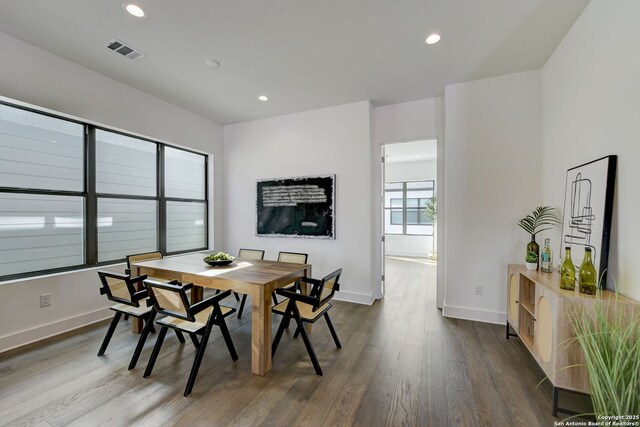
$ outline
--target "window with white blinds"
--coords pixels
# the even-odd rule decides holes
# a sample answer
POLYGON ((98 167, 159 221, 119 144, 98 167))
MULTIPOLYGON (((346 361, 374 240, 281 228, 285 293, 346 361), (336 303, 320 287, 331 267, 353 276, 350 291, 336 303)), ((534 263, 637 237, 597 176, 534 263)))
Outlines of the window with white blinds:
POLYGON ((157 215, 157 201, 150 200, 98 198, 98 262, 122 259, 131 254, 150 252, 158 250, 157 234, 158 230, 157 215))
POLYGON ((84 264, 84 197, 10 193, 0 193, 0 276, 7 276, 37 270, 45 270, 84 264))
POLYGON ((208 245, 207 156, 108 129, 0 101, 0 281, 123 261, 127 255, 160 250, 167 254, 207 249, 208 245))
POLYGON ((116 133, 98 129, 96 133, 96 189, 97 193, 145 196, 157 196, 156 154, 158 146, 154 143, 116 133))
POLYGON ((171 252, 184 251, 193 248, 205 247, 206 239, 206 207, 205 203, 187 202, 167 201, 167 250, 171 252))
POLYGON ((204 200, 206 196, 205 191, 206 184, 205 177, 205 157, 201 155, 194 153, 169 147, 165 147, 165 196, 169 198, 174 198, 204 200))

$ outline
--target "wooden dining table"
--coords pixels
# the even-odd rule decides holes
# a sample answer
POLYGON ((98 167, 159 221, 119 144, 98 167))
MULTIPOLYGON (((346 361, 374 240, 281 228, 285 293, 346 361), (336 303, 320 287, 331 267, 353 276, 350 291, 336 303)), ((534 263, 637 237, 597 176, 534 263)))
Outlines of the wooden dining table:
POLYGON ((132 263, 131 268, 133 276, 144 275, 154 278, 179 281, 183 283, 193 283, 192 302, 202 301, 204 288, 227 290, 249 295, 252 302, 252 354, 251 373, 264 376, 272 367, 271 349, 272 333, 271 322, 271 313, 272 293, 275 289, 288 285, 302 276, 311 277, 311 265, 261 260, 236 258, 229 266, 213 267, 206 264, 202 259, 212 252, 201 252, 148 261, 132 263))

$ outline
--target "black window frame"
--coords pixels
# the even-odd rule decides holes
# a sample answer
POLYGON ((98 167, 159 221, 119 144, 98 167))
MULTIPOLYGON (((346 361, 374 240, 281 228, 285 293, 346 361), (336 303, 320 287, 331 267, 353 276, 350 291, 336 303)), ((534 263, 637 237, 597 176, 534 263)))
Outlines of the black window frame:
POLYGON ((157 204, 157 249, 165 255, 173 255, 209 249, 209 156, 199 152, 123 131, 56 114, 51 112, 0 100, 0 105, 19 109, 65 121, 82 125, 84 129, 83 159, 84 181, 84 191, 67 191, 9 187, 0 186, 0 193, 65 196, 83 197, 84 203, 84 257, 85 263, 76 265, 18 273, 0 276, 0 283, 13 280, 74 271, 103 266, 119 264, 125 262, 127 258, 98 262, 98 227, 97 222, 98 216, 97 207, 99 198, 146 200, 155 200, 157 204), (144 196, 104 193, 96 193, 96 133, 97 129, 156 144, 156 196, 144 196), (164 147, 168 147, 202 156, 204 160, 204 199, 165 197, 164 147), (205 232, 204 247, 168 252, 166 235, 167 229, 166 206, 168 201, 186 202, 204 204, 205 208, 205 232))
POLYGON ((426 180, 412 181, 399 181, 385 182, 385 195, 389 192, 393 193, 402 192, 402 198, 397 197, 390 199, 389 206, 384 206, 385 212, 389 211, 389 225, 402 225, 402 233, 389 233, 386 229, 386 220, 385 223, 385 235, 392 235, 399 236, 403 235, 410 236, 434 236, 434 223, 418 224, 408 224, 407 219, 407 212, 424 211, 424 207, 420 207, 420 200, 427 199, 422 197, 418 198, 414 197, 407 197, 409 192, 418 191, 432 191, 434 196, 436 193, 436 181, 432 179, 426 180), (414 226, 423 227, 431 226, 433 231, 429 234, 423 234, 407 233, 407 226, 414 226), (408 188, 408 185, 416 182, 430 182, 431 186, 412 188, 408 188), (393 217, 392 213, 402 211, 402 223, 393 222, 393 217), (407 203, 409 199, 418 199, 418 207, 409 207, 407 203), (402 200, 402 207, 395 207, 391 205, 391 200, 402 200), (403 188, 397 188, 387 189, 386 184, 401 184, 403 188))

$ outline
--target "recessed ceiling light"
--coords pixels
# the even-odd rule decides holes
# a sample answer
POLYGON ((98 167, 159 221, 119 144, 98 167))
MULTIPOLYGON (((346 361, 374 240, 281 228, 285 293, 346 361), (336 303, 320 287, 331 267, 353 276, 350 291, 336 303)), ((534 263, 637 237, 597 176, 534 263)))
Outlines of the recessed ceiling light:
POLYGON ((440 41, 441 37, 440 35, 436 33, 432 33, 426 38, 425 42, 430 45, 434 44, 440 41))
POLYGON ((422 156, 419 154, 415 157, 419 158, 422 156))
POLYGON ((221 64, 220 63, 219 61, 211 59, 209 59, 205 61, 205 62, 207 66, 215 69, 219 68, 221 64))
POLYGON ((260 95, 259 97, 258 95, 258 99, 261 101, 268 101, 269 99, 268 97, 264 95, 260 95))
POLYGON ((131 3, 123 3, 123 6, 126 11, 133 16, 139 18, 146 18, 147 16, 146 12, 139 6, 135 4, 131 3))

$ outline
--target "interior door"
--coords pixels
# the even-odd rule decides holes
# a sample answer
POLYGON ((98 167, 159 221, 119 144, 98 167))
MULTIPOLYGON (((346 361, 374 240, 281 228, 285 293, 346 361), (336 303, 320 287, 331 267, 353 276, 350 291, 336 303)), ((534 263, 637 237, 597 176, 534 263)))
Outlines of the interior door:
POLYGON ((385 227, 385 159, 385 147, 383 144, 381 147, 381 171, 380 194, 380 206, 381 222, 380 220, 381 228, 380 232, 381 250, 381 292, 383 297, 385 294, 385 227))

